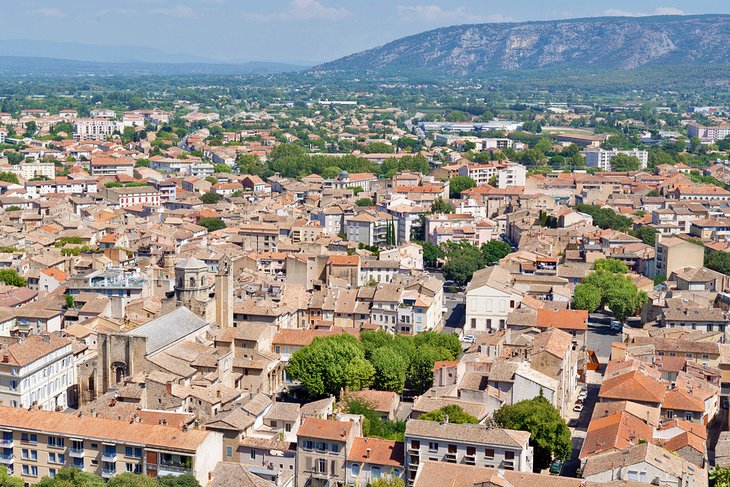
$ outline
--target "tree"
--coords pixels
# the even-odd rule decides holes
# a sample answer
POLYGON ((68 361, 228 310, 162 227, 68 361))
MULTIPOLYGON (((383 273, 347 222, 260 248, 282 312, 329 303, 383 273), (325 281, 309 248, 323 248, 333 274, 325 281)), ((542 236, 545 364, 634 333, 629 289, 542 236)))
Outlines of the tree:
POLYGON ((397 441, 404 441, 405 422, 399 420, 393 421, 382 418, 382 414, 376 411, 373 405, 362 399, 354 397, 347 397, 344 402, 346 413, 362 415, 364 419, 363 422, 363 435, 367 437, 374 437, 397 441))
POLYGON ((437 246, 428 242, 424 242, 420 244, 423 249, 423 255, 424 263, 426 267, 436 267, 438 259, 444 258, 447 255, 437 246))
POLYGON ((0 172, 0 181, 17 184, 19 184, 19 181, 17 175, 13 173, 9 172, 0 172))
POLYGON ((642 225, 630 234, 642 240, 644 243, 653 247, 655 245, 657 232, 656 228, 644 225, 642 225))
POLYGON ((156 478, 160 486, 161 487, 201 487, 200 484, 194 476, 190 474, 186 473, 178 476, 172 475, 167 475, 156 478))
POLYGON ((159 483, 156 478, 143 475, 138 475, 126 472, 119 475, 114 476, 106 483, 107 487, 159 487, 159 483))
POLYGON ((626 217, 617 214, 616 212, 609 208, 604 208, 594 205, 580 204, 573 207, 576 211, 590 215, 593 219, 593 223, 597 226, 603 229, 614 229, 623 232, 627 231, 632 224, 632 220, 626 217))
POLYGON ((407 369, 409 364, 406 358, 401 355, 391 347, 380 347, 372 352, 369 360, 373 367, 375 373, 373 385, 376 389, 400 393, 403 389, 405 385, 407 369))
POLYGON ((221 196, 215 193, 210 192, 204 194, 200 196, 200 200, 205 204, 215 204, 219 202, 222 198, 221 196))
POLYGON ((460 406, 451 404, 422 415, 417 419, 441 422, 448 420, 449 423, 460 424, 478 424, 479 420, 465 411, 460 406))
POLYGON ((416 349, 408 371, 408 378, 410 386, 417 394, 421 394, 430 388, 433 382, 433 368, 436 361, 447 360, 453 360, 453 357, 447 351, 438 349, 427 344, 416 349))
POLYGON ((705 257, 705 267, 724 274, 726 275, 730 275, 730 253, 725 252, 721 251, 717 251, 709 254, 705 257))
POLYGON ((461 285, 467 284, 471 280, 473 273, 484 267, 484 258, 481 252, 477 248, 470 244, 466 244, 458 247, 447 254, 447 261, 443 268, 443 272, 446 279, 454 281, 461 285))
POLYGON ((640 169, 641 163, 639 159, 635 156, 630 156, 626 154, 619 154, 612 157, 611 160, 611 169, 614 171, 625 172, 636 171, 640 169))
POLYGON ((37 485, 40 487, 104 487, 105 483, 100 477, 94 474, 82 471, 75 468, 64 468, 59 470, 54 478, 44 477, 37 485))
POLYGON ((356 201, 356 205, 360 207, 370 207, 375 206, 375 202, 370 198, 361 198, 356 201))
POLYGON ((75 300, 72 294, 66 294, 65 297, 65 306, 67 309, 71 309, 75 307, 75 300))
POLYGON ((217 173, 233 173, 232 168, 228 165, 224 163, 218 163, 214 165, 214 172, 217 173))
POLYGON ((433 201, 431 208, 431 213, 454 213, 454 209, 453 205, 444 201, 442 197, 438 197, 433 201))
POLYGON ((606 271, 619 274, 625 274, 629 271, 627 266, 622 262, 616 259, 609 258, 607 259, 598 259, 594 264, 594 269, 598 271, 606 271))
POLYGON ((467 176, 455 176, 449 180, 449 186, 450 198, 455 199, 461 198, 461 192, 472 188, 476 187, 476 182, 471 178, 467 176))
POLYGON ((21 276, 13 269, 0 269, 0 281, 7 285, 19 287, 25 287, 27 283, 26 279, 21 276))
POLYGON ((579 284, 575 287, 574 294, 574 309, 585 310, 592 312, 600 307, 602 298, 601 290, 595 286, 590 284, 579 284))
POLYGON ((219 218, 211 217, 205 217, 198 220, 197 224, 206 228, 210 232, 212 232, 226 228, 226 223, 219 218))
POLYGON ((492 240, 482 245, 481 250, 485 263, 490 264, 496 263, 513 251, 510 245, 504 242, 497 240, 492 240))
POLYGON ((530 444, 534 449, 534 471, 538 472, 548 467, 553 458, 565 459, 569 458, 572 447, 570 431, 558 411, 543 395, 541 391, 539 396, 529 400, 524 400, 512 405, 503 406, 494 413, 494 420, 497 425, 503 428, 526 431, 530 431, 530 444))
POLYGON ((150 160, 145 158, 141 158, 136 161, 134 166, 137 167, 145 167, 149 168, 151 164, 151 162, 150 160))
MULTIPOLYGON (((585 278, 582 284, 576 287, 575 295, 580 297, 581 301, 575 303, 577 308, 579 304, 589 310, 595 302, 594 289, 582 287, 589 285, 600 291, 601 300, 599 307, 608 306, 618 320, 623 321, 628 317, 633 315, 636 311, 640 307, 647 301, 648 297, 645 292, 639 291, 636 285, 628 275, 612 272, 604 268, 595 271, 585 278)), ((604 264, 603 267, 609 267, 616 264, 604 264)))
POLYGON ((287 373, 292 379, 299 380, 311 397, 321 397, 329 394, 336 395, 347 386, 352 390, 358 390, 368 386, 372 383, 375 371, 372 365, 365 359, 363 351, 355 338, 346 334, 322 338, 317 338, 309 345, 294 352, 289 362, 287 373))
POLYGON ((382 476, 376 480, 370 482, 369 485, 371 487, 405 487, 405 481, 401 478, 390 475, 382 476))
POLYGON ((715 487, 730 487, 730 468, 725 468, 715 467, 709 474, 709 479, 715 482, 714 483, 715 487))
POLYGON ((0 487, 23 487, 24 483, 22 479, 13 476, 9 474, 7 468, 4 466, 0 466, 0 487))

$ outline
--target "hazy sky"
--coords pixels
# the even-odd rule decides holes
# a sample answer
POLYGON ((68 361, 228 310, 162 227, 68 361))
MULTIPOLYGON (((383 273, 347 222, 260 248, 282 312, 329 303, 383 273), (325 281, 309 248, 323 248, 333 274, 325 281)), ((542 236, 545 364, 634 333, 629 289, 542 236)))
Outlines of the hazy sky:
POLYGON ((522 0, 518 1, 468 0, 26 0, 0 0, 1 16, 0 37, 6 39, 33 39, 94 44, 155 47, 167 52, 185 53, 225 61, 248 61, 317 62, 329 60, 379 45, 403 36, 442 26, 467 23, 536 20, 612 15, 730 13, 730 0, 663 1, 641 0, 522 0))

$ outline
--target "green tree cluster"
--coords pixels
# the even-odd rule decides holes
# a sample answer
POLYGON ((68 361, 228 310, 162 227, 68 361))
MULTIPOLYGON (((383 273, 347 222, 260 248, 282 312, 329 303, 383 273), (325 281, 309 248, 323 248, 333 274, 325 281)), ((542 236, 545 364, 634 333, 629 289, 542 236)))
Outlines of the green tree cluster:
POLYGON ((449 190, 451 199, 456 199, 461 198, 461 192, 472 188, 476 187, 476 182, 471 178, 467 176, 455 176, 449 180, 449 190))
POLYGON ((357 414, 362 415, 364 419, 362 425, 363 431, 363 435, 367 437, 373 437, 396 441, 403 441, 405 429, 405 422, 383 419, 381 413, 375 410, 373 405, 362 399, 351 397, 347 397, 344 401, 345 411, 350 414, 357 414))
POLYGON ((641 166, 641 161, 635 156, 631 156, 623 153, 615 156, 611 158, 611 170, 619 172, 625 172, 638 171, 641 166))
POLYGON ((595 205, 579 204, 574 207, 576 211, 590 215, 593 219, 593 223, 600 228, 605 229, 614 229, 622 232, 626 232, 632 224, 632 220, 618 214, 613 210, 609 208, 604 208, 595 205))
POLYGON ((534 471, 538 472, 548 467, 553 458, 565 459, 569 458, 572 446, 570 430, 558 411, 543 395, 541 391, 539 396, 529 400, 524 400, 512 405, 506 405, 495 411, 493 419, 497 425, 503 428, 526 431, 530 432, 530 444, 534 450, 534 471))
POLYGON ((0 181, 17 184, 19 184, 18 176, 14 173, 8 172, 0 172, 0 181))
POLYGON ((212 232, 226 228, 225 222, 219 218, 211 217, 200 218, 197 222, 197 224, 206 228, 210 232, 212 232))
POLYGON ((576 286, 574 293, 574 305, 576 309, 583 309, 591 312, 601 307, 608 306, 616 318, 622 321, 631 316, 647 301, 648 297, 644 291, 639 291, 636 285, 627 273, 628 269, 624 263, 614 259, 601 259, 595 262, 595 271, 585 278, 582 283, 576 286))
POLYGON ((717 251, 706 255, 704 265, 708 268, 715 271, 722 273, 726 275, 730 275, 730 253, 721 251, 717 251))
POLYGON ((205 204, 215 204, 219 202, 222 198, 221 196, 215 193, 209 192, 200 196, 200 200, 205 204))
POLYGON ((311 397, 321 397, 329 394, 336 395, 343 389, 357 390, 371 386, 381 390, 400 392, 407 387, 421 393, 430 387, 432 382, 432 370, 435 362, 441 360, 454 360, 461 354, 461 346, 457 336, 431 332, 422 333, 413 337, 390 334, 382 331, 362 331, 359 340, 346 334, 316 339, 309 345, 295 352, 292 356, 287 371, 290 377, 301 382, 311 397))
POLYGON ((360 207, 370 207, 375 206, 375 202, 370 198, 361 198, 357 200, 355 204, 360 207))
MULTIPOLYGON (((43 477, 37 485, 41 487, 102 487, 106 486, 111 487, 200 487, 199 483, 193 475, 187 473, 179 476, 170 475, 158 477, 150 477, 145 475, 129 473, 122 473, 111 478, 105 483, 103 479, 97 475, 74 468, 63 468, 58 471, 54 477, 43 477)), ((15 483, 2 483, 2 476, 0 470, 0 487, 16 487, 15 483)), ((18 485, 23 486, 22 479, 18 485)))
POLYGON ((448 420, 449 423, 460 424, 478 424, 479 422, 477 418, 469 414, 461 407, 457 405, 451 404, 422 415, 417 419, 441 422, 448 420))

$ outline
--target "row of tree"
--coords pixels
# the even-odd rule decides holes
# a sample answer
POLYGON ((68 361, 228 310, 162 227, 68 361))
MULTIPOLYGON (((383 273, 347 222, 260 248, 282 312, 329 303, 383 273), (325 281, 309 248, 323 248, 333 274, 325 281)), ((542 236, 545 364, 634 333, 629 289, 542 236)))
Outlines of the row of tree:
POLYGON ((362 331, 359 339, 347 334, 315 339, 311 344, 296 351, 291 357, 287 370, 288 375, 302 384, 309 395, 315 398, 331 395, 337 396, 343 389, 358 390, 369 387, 387 391, 400 392, 407 388, 419 394, 431 387, 433 366, 436 361, 456 359, 461 353, 461 346, 457 336, 440 333, 428 332, 412 336, 392 335, 383 331, 362 331))

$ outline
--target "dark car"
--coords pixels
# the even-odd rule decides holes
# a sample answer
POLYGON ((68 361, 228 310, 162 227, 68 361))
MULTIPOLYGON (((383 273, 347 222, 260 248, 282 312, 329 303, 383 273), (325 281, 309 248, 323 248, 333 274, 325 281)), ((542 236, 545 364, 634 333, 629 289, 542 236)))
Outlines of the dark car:
POLYGON ((722 401, 722 408, 725 409, 730 409, 730 402, 726 399, 722 401))
POLYGON ((563 463, 563 461, 559 459, 556 459, 551 463, 549 473, 550 471, 550 475, 559 475, 562 469, 563 463))
POLYGON ((578 426, 579 424, 579 420, 576 418, 571 418, 568 422, 568 426, 572 428, 574 428, 578 426))

